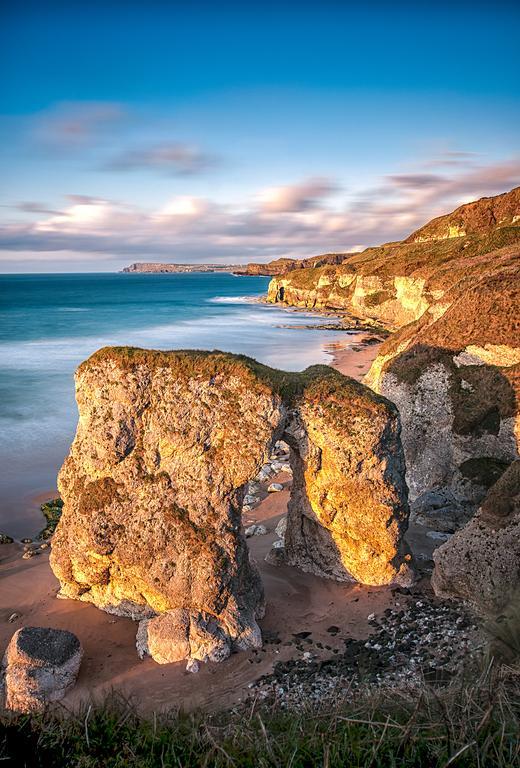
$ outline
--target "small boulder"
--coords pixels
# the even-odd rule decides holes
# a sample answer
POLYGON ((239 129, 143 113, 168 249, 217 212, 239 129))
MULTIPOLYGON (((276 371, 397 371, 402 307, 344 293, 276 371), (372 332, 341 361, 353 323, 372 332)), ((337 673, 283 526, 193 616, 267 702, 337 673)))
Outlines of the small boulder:
POLYGON ((274 566, 278 566, 282 565, 286 563, 286 558, 285 545, 284 540, 280 539, 275 541, 269 551, 265 557, 265 562, 269 564, 274 566))
POLYGON ((245 534, 246 538, 250 538, 250 537, 259 535, 263 535, 267 534, 267 528, 262 524, 254 524, 245 529, 245 534))
POLYGON ((46 704, 62 699, 75 683, 79 670, 83 653, 79 640, 72 632, 59 629, 35 627, 24 627, 16 631, 7 647, 2 664, 5 693, 5 708, 24 713, 44 711, 46 704))
POLYGON ((191 613, 184 609, 179 608, 168 611, 150 619, 146 619, 140 622, 136 638, 136 645, 139 656, 150 655, 157 663, 168 664, 187 659, 196 659, 203 662, 210 661, 217 662, 225 660, 232 652, 228 638, 216 620, 201 613, 191 613))
POLYGON ((283 490, 283 485, 279 483, 271 483, 268 488, 268 493, 270 493, 279 492, 283 490))

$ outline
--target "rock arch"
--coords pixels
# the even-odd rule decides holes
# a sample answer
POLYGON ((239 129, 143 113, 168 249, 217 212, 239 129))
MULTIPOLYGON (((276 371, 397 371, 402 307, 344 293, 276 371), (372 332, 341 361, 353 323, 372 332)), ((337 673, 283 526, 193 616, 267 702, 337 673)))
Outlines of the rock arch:
POLYGON ((290 444, 294 476, 286 538, 288 562, 327 577, 378 585, 410 582, 410 569, 402 538, 407 524, 407 497, 397 411, 388 401, 326 366, 315 366, 298 375, 275 371, 245 357, 217 352, 160 352, 126 348, 104 348, 80 366, 75 377, 79 422, 72 448, 60 472, 59 485, 65 507, 52 544, 51 565, 61 584, 61 596, 89 601, 106 611, 139 619, 138 649, 164 662, 190 658, 222 660, 234 649, 262 645, 257 621, 264 613, 263 592, 258 570, 250 560, 241 524, 241 507, 247 482, 255 476, 275 443, 283 434, 290 444))

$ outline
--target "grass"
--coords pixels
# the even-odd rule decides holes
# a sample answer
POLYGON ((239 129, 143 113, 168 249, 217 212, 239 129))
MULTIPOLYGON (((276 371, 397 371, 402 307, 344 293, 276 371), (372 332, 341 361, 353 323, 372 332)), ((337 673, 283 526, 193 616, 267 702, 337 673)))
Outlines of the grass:
POLYGON ((293 768, 325 767, 428 768, 455 766, 459 768, 513 768, 519 761, 520 668, 495 668, 492 663, 484 675, 472 685, 460 680, 441 692, 426 686, 412 693, 394 690, 360 696, 353 701, 336 701, 314 709, 287 711, 277 706, 269 708, 254 704, 239 711, 213 715, 177 713, 163 716, 139 717, 127 702, 114 696, 99 706, 90 706, 74 714, 63 711, 31 716, 10 715, 0 718, 0 762, 6 766, 88 768, 174 768, 244 766, 248 768, 271 768, 286 766, 293 768))
POLYGON ((63 502, 60 498, 56 498, 43 503, 40 508, 47 522, 45 528, 39 533, 38 537, 41 541, 50 538, 53 534, 58 523, 61 517, 63 506, 63 502))

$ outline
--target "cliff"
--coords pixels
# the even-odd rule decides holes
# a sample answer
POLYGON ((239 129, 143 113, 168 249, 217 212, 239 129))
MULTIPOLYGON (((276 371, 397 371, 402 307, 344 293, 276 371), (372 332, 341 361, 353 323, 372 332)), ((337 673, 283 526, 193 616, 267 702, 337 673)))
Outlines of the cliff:
POLYGON ((75 377, 79 419, 75 440, 58 478, 64 508, 52 543, 51 566, 61 584, 61 596, 92 602, 106 611, 141 619, 137 647, 163 663, 187 658, 221 660, 234 649, 259 646, 261 638, 257 622, 264 610, 262 587, 257 569, 249 559, 241 514, 246 483, 256 476, 278 438, 290 444, 294 477, 286 538, 287 560, 293 565, 329 578, 379 585, 412 581, 403 536, 407 526, 408 505, 397 411, 387 400, 326 366, 315 366, 300 374, 287 374, 263 366, 248 358, 215 352, 157 352, 127 348, 103 348, 80 366, 75 377))
POLYGON ((250 263, 243 267, 238 267, 235 274, 246 275, 278 276, 294 270, 313 268, 318 268, 327 265, 339 265, 352 254, 346 253, 328 253, 302 259, 281 258, 264 263, 250 263))

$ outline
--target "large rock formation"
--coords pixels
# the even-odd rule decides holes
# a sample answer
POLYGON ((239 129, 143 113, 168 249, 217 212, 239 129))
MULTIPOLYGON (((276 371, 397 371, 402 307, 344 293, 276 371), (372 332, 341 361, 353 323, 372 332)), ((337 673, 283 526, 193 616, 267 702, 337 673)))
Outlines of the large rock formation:
POLYGON ((128 348, 107 348, 96 353, 77 370, 76 383, 80 419, 74 442, 58 481, 65 508, 53 540, 51 565, 61 584, 61 596, 90 601, 108 611, 144 620, 137 639, 140 652, 151 652, 160 662, 186 658, 223 658, 233 649, 261 644, 257 620, 263 613, 262 587, 255 567, 250 561, 240 520, 245 484, 257 474, 276 441, 286 433, 291 445, 295 478, 287 536, 290 561, 334 578, 353 578, 370 585, 410 581, 410 572, 402 540, 408 514, 397 412, 385 399, 327 367, 318 365, 301 374, 286 374, 265 367, 248 358, 219 353, 185 352, 162 353, 128 348))
POLYGON ((514 462, 491 489, 474 519, 434 553, 435 566, 432 579, 432 583, 436 593, 441 596, 468 600, 485 612, 496 613, 503 609, 520 590, 520 460, 514 462))
POLYGON ((3 684, 6 708, 25 713, 43 711, 47 704, 60 700, 75 683, 79 670, 83 653, 79 640, 72 632, 58 629, 34 627, 24 627, 15 632, 6 650, 2 663, 3 684))

